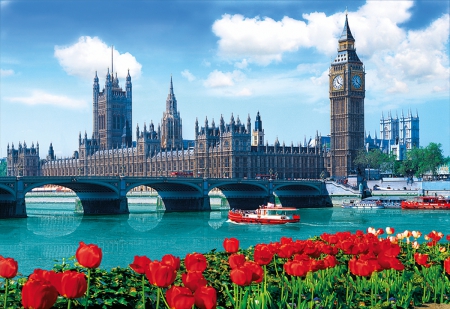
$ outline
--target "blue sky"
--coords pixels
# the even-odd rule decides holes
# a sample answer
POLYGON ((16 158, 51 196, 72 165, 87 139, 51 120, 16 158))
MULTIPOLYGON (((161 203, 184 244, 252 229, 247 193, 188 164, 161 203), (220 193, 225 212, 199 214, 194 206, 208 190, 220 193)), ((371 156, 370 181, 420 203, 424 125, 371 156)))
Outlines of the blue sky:
POLYGON ((272 145, 277 137, 281 143, 296 144, 317 134, 327 135, 330 131, 330 118, 328 91, 328 69, 336 54, 338 38, 342 31, 347 7, 349 24, 356 41, 357 52, 366 69, 365 129, 367 133, 379 135, 379 121, 382 113, 400 116, 411 111, 420 116, 420 144, 425 146, 432 142, 442 143, 445 156, 450 156, 449 23, 449 1, 169 1, 1 1, 0 82, 0 157, 6 156, 6 145, 26 141, 27 145, 39 142, 41 158, 45 157, 50 143, 59 157, 71 156, 78 147, 78 133, 92 135, 92 82, 96 71, 103 86, 107 70, 111 65, 110 46, 114 44, 114 71, 118 73, 120 84, 124 86, 126 72, 130 70, 133 86, 133 127, 161 123, 171 75, 183 123, 183 138, 193 140, 196 117, 202 126, 206 117, 217 124, 222 114, 227 123, 232 114, 245 122, 249 114, 253 125, 257 111, 261 113, 266 140, 272 145))

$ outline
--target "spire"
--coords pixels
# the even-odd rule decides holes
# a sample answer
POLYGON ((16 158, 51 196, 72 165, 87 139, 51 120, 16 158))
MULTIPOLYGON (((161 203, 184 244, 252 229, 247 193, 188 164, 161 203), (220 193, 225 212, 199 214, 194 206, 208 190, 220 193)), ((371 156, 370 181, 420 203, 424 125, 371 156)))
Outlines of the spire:
POLYGON ((173 87, 173 83, 172 76, 171 74, 170 83, 170 93, 173 97, 174 96, 173 87))
POLYGON ((345 23, 343 31, 339 40, 339 42, 349 41, 355 41, 355 40, 351 32, 348 22, 348 15, 346 11, 346 16, 345 23))

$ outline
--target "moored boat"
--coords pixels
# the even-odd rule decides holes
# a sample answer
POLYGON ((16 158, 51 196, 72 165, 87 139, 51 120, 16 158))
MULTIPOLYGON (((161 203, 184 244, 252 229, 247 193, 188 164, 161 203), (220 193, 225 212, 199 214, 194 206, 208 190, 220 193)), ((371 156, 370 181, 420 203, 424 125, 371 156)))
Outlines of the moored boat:
POLYGON ((438 196, 422 196, 416 197, 412 200, 402 201, 401 205, 402 209, 443 209, 450 210, 450 197, 438 196))
POLYGON ((366 208, 377 209, 384 208, 384 207, 382 203, 379 199, 364 199, 360 201, 356 200, 343 201, 342 206, 344 208, 366 208))
POLYGON ((290 223, 296 223, 300 221, 300 215, 296 214, 297 209, 289 207, 284 207, 276 205, 269 203, 268 205, 264 205, 259 207, 259 209, 252 211, 237 210, 233 209, 229 211, 228 216, 229 220, 236 223, 262 224, 265 225, 283 224, 290 223))

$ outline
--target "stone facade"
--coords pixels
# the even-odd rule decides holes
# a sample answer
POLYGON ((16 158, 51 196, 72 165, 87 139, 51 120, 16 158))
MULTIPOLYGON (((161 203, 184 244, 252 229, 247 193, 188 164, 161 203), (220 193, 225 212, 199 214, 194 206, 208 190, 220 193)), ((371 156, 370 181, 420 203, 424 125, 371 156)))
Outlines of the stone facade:
POLYGON ((178 177, 247 178, 268 177, 285 179, 304 178, 317 179, 323 171, 324 153, 321 146, 321 139, 317 134, 314 140, 295 146, 282 145, 277 141, 272 145, 257 143, 252 146, 252 136, 260 136, 264 139, 261 117, 258 111, 255 123, 255 130, 251 130, 251 120, 249 115, 246 124, 242 124, 238 116, 236 120, 232 114, 228 123, 221 117, 218 126, 205 120, 204 126, 199 126, 198 119, 195 124, 195 140, 182 140, 181 119, 178 109, 171 78, 168 97, 161 125, 155 130, 153 122, 147 127, 145 123, 143 130, 136 128, 136 141, 129 147, 125 144, 119 147, 104 150, 99 139, 79 136, 79 149, 72 158, 54 160, 50 156, 42 166, 41 174, 47 176, 115 176, 120 175, 142 177, 178 177))
MULTIPOLYGON (((217 126, 213 119, 210 125, 207 117, 202 127, 195 121, 195 140, 182 140, 182 121, 174 91, 172 77, 161 124, 156 127, 153 123, 143 125, 143 130, 136 126, 136 140, 132 141, 132 85, 129 71, 126 78, 125 91, 120 87, 118 77, 108 70, 104 87, 102 92, 96 72, 93 85, 93 132, 91 137, 79 135, 79 147, 70 158, 55 158, 52 144, 46 159, 39 162, 39 152, 32 152, 38 163, 26 168, 27 174, 55 176, 147 176, 151 177, 168 176, 208 177, 221 178, 252 178, 265 177, 285 179, 318 179, 328 174, 334 177, 345 177, 357 170, 353 163, 357 151, 365 146, 364 121, 365 71, 363 64, 357 56, 353 37, 346 17, 344 29, 338 43, 338 54, 329 69, 330 120, 331 128, 329 137, 316 136, 312 139, 297 145, 286 145, 276 140, 271 146, 264 139, 264 131, 260 113, 257 111, 253 131, 250 115, 244 124, 232 114, 228 123, 221 117, 217 126)), ((17 173, 18 168, 25 172, 25 166, 32 161, 20 161, 14 151, 8 150, 8 164, 8 174, 17 173)), ((414 133, 409 138, 406 132, 405 143, 415 144, 414 133)))
POLYGON ((17 148, 16 150, 13 143, 11 149, 8 143, 7 150, 7 176, 40 176, 40 170, 39 147, 39 143, 37 143, 36 148, 33 143, 31 147, 27 147, 26 143, 24 141, 23 145, 19 142, 18 150, 17 148))
POLYGON ((330 158, 327 162, 327 167, 330 175, 337 178, 344 177, 357 171, 357 167, 353 163, 359 149, 364 147, 365 134, 364 133, 364 109, 365 87, 365 70, 363 64, 356 53, 355 40, 351 32, 346 14, 345 25, 341 36, 338 42, 338 53, 329 70, 330 121, 331 120, 330 128, 331 146, 330 158))
POLYGON ((396 115, 394 118, 389 111, 386 119, 383 113, 380 120, 380 138, 376 135, 372 138, 369 134, 366 138, 366 149, 368 150, 377 148, 383 151, 381 152, 394 154, 398 160, 402 160, 406 159, 406 152, 411 149, 419 147, 420 138, 419 137, 419 117, 417 111, 415 117, 409 109, 406 117, 402 111, 400 118, 396 115))

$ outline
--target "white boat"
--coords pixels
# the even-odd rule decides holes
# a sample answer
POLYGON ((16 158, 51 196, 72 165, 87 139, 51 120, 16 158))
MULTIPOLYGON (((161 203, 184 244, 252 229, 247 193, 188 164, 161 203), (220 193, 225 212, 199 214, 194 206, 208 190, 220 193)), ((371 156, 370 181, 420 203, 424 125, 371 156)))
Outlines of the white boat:
POLYGON ((233 209, 229 211, 228 217, 232 222, 239 223, 255 224, 272 225, 276 224, 297 223, 300 221, 300 215, 296 214, 297 210, 296 208, 278 206, 268 202, 268 205, 261 205, 258 210, 252 211, 235 210, 233 209))
POLYGON ((382 203, 379 199, 364 199, 360 201, 359 200, 351 199, 352 200, 342 202, 342 207, 345 208, 361 208, 380 209, 385 208, 382 203))

